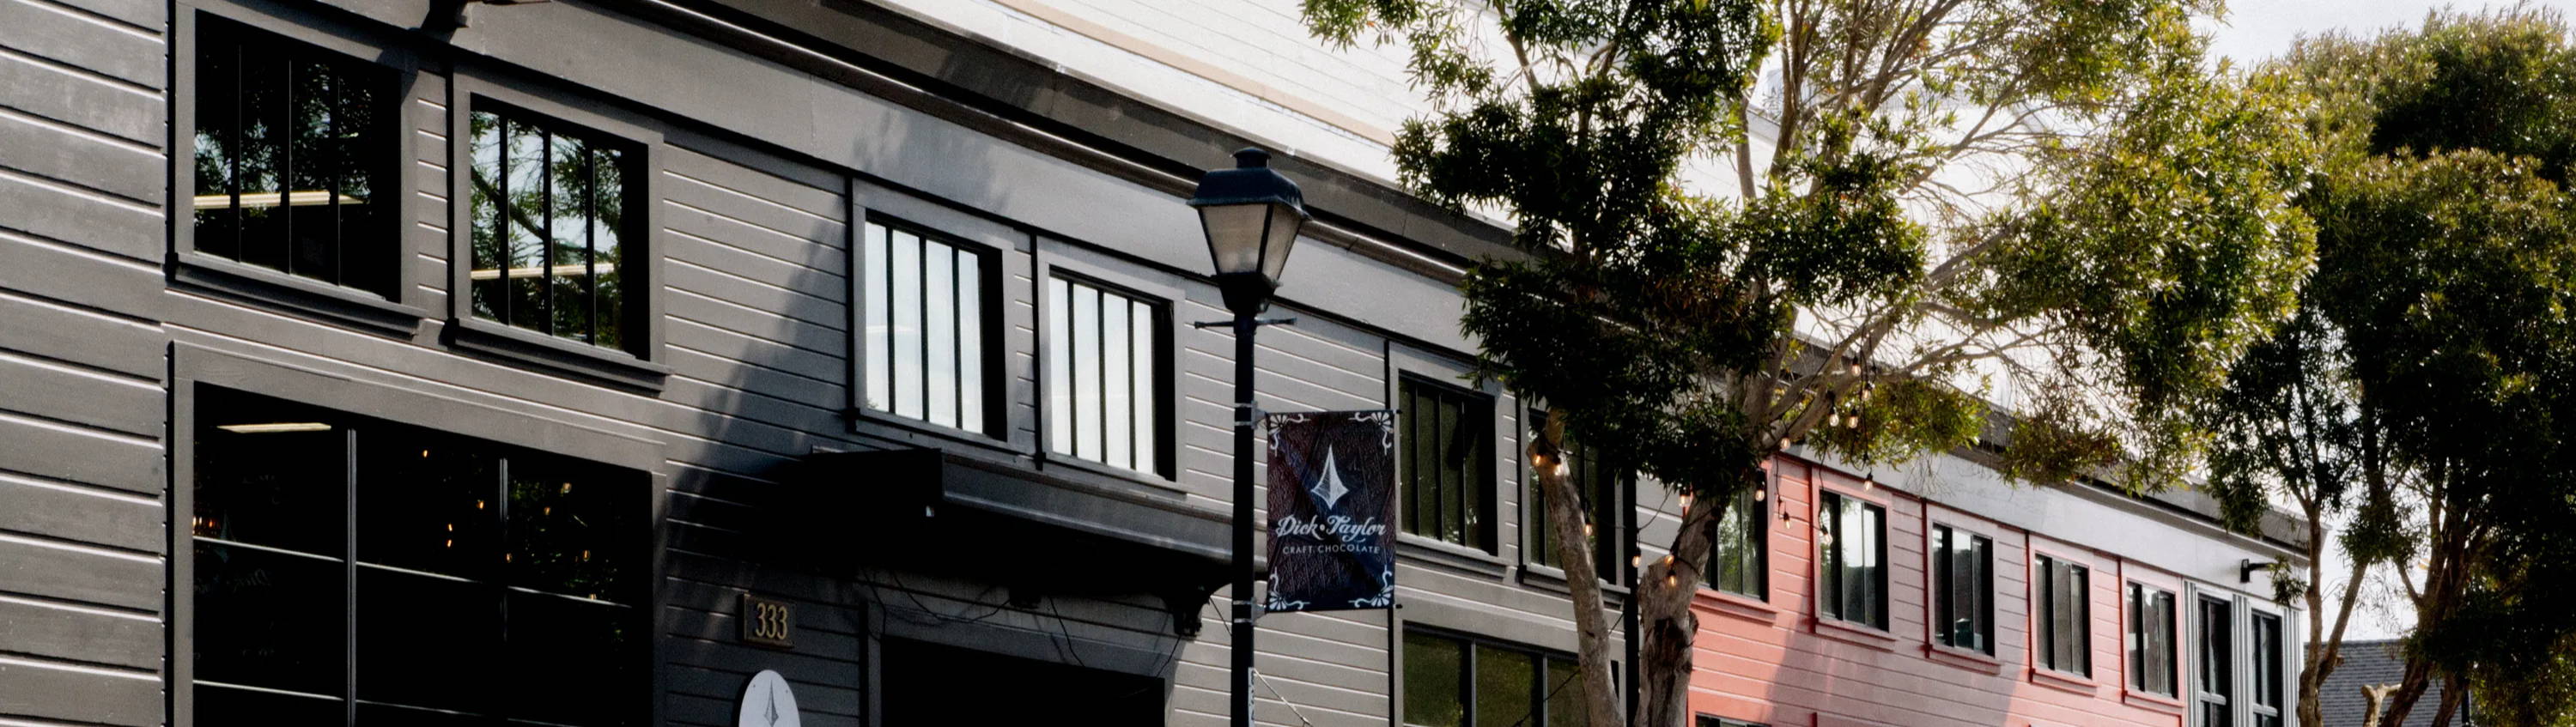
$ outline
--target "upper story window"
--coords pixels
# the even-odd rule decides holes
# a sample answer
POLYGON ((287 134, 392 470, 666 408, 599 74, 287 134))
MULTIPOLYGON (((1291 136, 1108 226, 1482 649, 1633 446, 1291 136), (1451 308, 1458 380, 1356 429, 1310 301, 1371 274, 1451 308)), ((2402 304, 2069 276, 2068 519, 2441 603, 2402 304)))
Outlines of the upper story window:
POLYGON ((194 656, 191 708, 202 724, 365 724, 455 720, 593 725, 640 725, 649 663, 650 481, 644 473, 220 390, 202 389, 197 401, 189 549, 194 583, 179 585, 193 615, 189 640, 174 653, 194 656))
POLYGON ((391 298, 399 296, 400 266, 406 263, 394 181, 402 148, 399 139, 400 98, 393 69, 202 14, 195 43, 195 122, 191 142, 193 158, 192 245, 197 252, 391 298))
POLYGON ((2232 606, 2227 600, 2203 596, 2196 599, 2193 624, 2199 640, 2196 657, 2199 663, 2193 701, 2198 719, 2195 727, 2229 727, 2232 723, 2232 702, 2235 697, 2232 606))
POLYGON ((1712 525, 1712 555, 1705 576, 1710 586, 1721 591, 1767 601, 1768 570, 1767 496, 1761 488, 1745 488, 1717 514, 1712 525))
POLYGON ((2252 646, 2250 684, 2252 703, 2253 727, 2280 727, 2283 723, 2284 679, 2284 621, 2279 615, 2255 611, 2252 615, 2249 632, 2252 646))
POLYGON ((1142 472, 1164 474, 1168 467, 1162 432, 1163 412, 1167 410, 1160 366, 1169 338, 1162 307, 1142 299, 1082 281, 1053 277, 1048 280, 1046 352, 1050 424, 1048 442, 1054 453, 1142 472))
MULTIPOLYGON (((1605 455, 1598 449, 1575 440, 1569 435, 1564 447, 1568 473, 1581 497, 1579 508, 1590 525, 1596 573, 1601 580, 1616 583, 1622 580, 1620 568, 1622 539, 1617 536, 1624 524, 1620 513, 1628 479, 1621 470, 1605 462, 1605 455)), ((1529 518, 1531 563, 1562 569, 1552 526, 1546 518, 1547 492, 1533 476, 1530 483, 1532 510, 1529 518)), ((1547 412, 1535 409, 1531 413, 1533 433, 1544 428, 1547 412)))
MULTIPOLYGON (((1495 550, 1494 505, 1489 498, 1494 478, 1491 398, 1484 395, 1408 376, 1400 381, 1398 396, 1402 491, 1403 531, 1489 552, 1495 550)), ((1606 527, 1596 524, 1596 533, 1606 527)))
POLYGON ((1817 517, 1820 528, 1820 613, 1827 617, 1886 630, 1888 622, 1888 576, 1885 531, 1885 511, 1882 506, 1828 490, 1819 495, 1817 517))
MULTIPOLYGON (((1003 398, 986 395, 993 386, 990 359, 995 328, 986 296, 995 289, 989 276, 998 270, 982 251, 908 230, 870 222, 865 229, 863 277, 865 400, 867 408, 961 430, 989 434, 1003 398)), ((1136 308, 1130 305, 1121 311, 1131 330, 1136 308)), ((1132 347, 1132 330, 1120 334, 1121 345, 1132 347)), ((1127 440, 1132 459, 1134 424, 1131 420, 1127 440)))
POLYGON ((1934 525, 1931 539, 1932 593, 1936 642, 1942 645, 1992 655, 1994 651, 1993 621, 1992 544, 1990 539, 1945 525, 1934 525))
POLYGON ((1767 725, 1706 715, 1698 715, 1696 722, 1698 727, 1768 727, 1767 725))
POLYGON ((1580 675, 1573 659, 1517 647, 1408 629, 1404 636, 1403 724, 1419 727, 1578 727, 1587 723, 1575 680, 1580 675))
POLYGON ((2052 670, 2090 676, 2089 568, 2058 558, 2042 555, 2035 557, 2034 578, 2034 612, 2038 625, 2036 644, 2039 665, 2052 670))
POLYGON ((628 142, 479 98, 470 116, 471 268, 467 274, 473 315, 514 327, 599 347, 624 350, 641 344, 642 287, 637 284, 638 256, 641 185, 631 185, 638 156, 628 142))
POLYGON ((2172 592, 2133 582, 2129 584, 2128 595, 2129 626, 2127 640, 2129 686, 2133 691, 2169 696, 2176 695, 2175 616, 2175 598, 2172 592))

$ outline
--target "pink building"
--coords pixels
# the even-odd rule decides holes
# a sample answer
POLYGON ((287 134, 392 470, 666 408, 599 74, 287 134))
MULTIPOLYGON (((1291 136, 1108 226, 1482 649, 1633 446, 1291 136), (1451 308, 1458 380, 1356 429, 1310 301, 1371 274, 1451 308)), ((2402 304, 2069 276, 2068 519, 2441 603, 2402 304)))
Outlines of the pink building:
POLYGON ((2291 713, 2300 617, 2289 606, 2271 601, 2269 579, 2251 567, 2291 557, 2278 541, 2227 533, 2214 525, 2212 503, 2189 492, 2134 499, 2100 487, 2013 487, 1966 459, 1942 457, 1926 471, 1868 476, 1786 456, 1775 461, 1766 493, 1741 499, 1719 525, 1720 548, 1697 602, 1699 630, 1691 706, 1703 727, 1938 727, 2003 726, 2276 727, 2291 713))

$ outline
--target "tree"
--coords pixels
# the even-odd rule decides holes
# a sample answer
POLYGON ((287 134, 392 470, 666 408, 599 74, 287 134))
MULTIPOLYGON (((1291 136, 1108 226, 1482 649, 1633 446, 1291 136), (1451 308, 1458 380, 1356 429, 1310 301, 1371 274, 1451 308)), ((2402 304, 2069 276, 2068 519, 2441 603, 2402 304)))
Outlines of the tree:
POLYGON ((2023 482, 2099 476, 2140 488, 2165 485, 2197 458, 2189 403, 2222 383, 2228 365, 2288 313, 2311 260, 2310 227, 2290 202, 2310 158, 2289 99, 2205 65, 2188 17, 2216 6, 2196 0, 1777 0, 1304 0, 1309 28, 1332 43, 1390 42, 1410 47, 1409 70, 1436 110, 1405 124, 1392 151, 1403 181, 1429 200, 1508 214, 1522 259, 1482 261, 1467 275, 1464 330, 1479 341, 1479 371, 1552 412, 1528 451, 1573 593, 1583 697, 1592 724, 1619 724, 1607 666, 1609 632, 1575 493, 1558 464, 1569 434, 1689 498, 1667 556, 1645 567, 1633 598, 1641 620, 1639 725, 1677 726, 1685 716, 1695 621, 1689 607, 1717 511, 1793 441, 1857 462, 1892 462, 1977 444, 1993 399, 2014 414, 2003 469, 2023 482), (1732 179, 1697 179, 1684 172, 1699 161, 1731 168, 1732 179))
POLYGON ((2350 405, 2315 415, 2278 406, 2243 410, 2217 451, 2278 452, 2279 432, 2349 431, 2342 453, 2317 458, 2258 456, 2250 468, 2215 459, 2214 471, 2254 475, 2218 481, 2239 506, 2265 485, 2326 494, 2357 484, 2367 492, 2357 526, 2344 537, 2358 564, 2380 559, 2417 567, 2398 569, 2419 622, 2408 642, 2406 673, 2390 701, 2387 723, 2401 723, 2434 679, 2446 685, 2435 724, 2448 724, 2465 685, 2474 685, 2490 712, 2533 724, 2570 720, 2576 672, 2564 651, 2576 643, 2576 600, 2564 586, 2576 573, 2576 552, 2559 533, 2576 513, 2576 363, 2576 198, 2565 190, 2576 155, 2576 49, 2557 15, 2518 8, 2481 16, 2433 14, 2420 32, 2393 32, 2369 41, 2332 37, 2306 42, 2273 72, 2321 100, 2309 120, 2321 143, 2317 182, 2300 200, 2318 224, 2318 270, 2303 298, 2301 322, 2262 350, 2307 350, 2305 369, 2287 387, 2263 383, 2260 365, 2239 369, 2238 389, 2274 399, 2315 382, 2350 405))
POLYGON ((2295 504, 2305 536, 2297 545, 2307 564, 2300 576, 2275 573, 2276 601, 2302 600, 2307 614, 2309 640, 2298 682, 2297 719, 2301 727, 2323 727, 2321 693, 2325 679, 2342 664, 2341 645, 2371 566, 2402 561, 2412 546, 2402 531, 2394 486, 2407 474, 2386 455, 2384 421, 2365 407, 2345 348, 2311 295, 2296 316, 2250 352, 2232 371, 2226 389, 2202 403, 2201 421, 2215 438, 2207 454, 2207 485, 2231 530, 2256 534, 2275 501, 2295 504), (2327 549, 2338 541, 2351 562, 2329 609, 2325 568, 2327 549), (2327 536, 2335 523, 2343 523, 2335 539, 2327 536))

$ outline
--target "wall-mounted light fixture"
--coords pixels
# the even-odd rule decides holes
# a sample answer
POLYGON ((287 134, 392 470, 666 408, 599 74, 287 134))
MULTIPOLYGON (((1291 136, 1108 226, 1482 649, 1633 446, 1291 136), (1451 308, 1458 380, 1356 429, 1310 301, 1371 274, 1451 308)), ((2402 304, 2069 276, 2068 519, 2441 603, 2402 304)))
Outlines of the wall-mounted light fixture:
POLYGON ((2273 562, 2256 562, 2249 559, 2241 559, 2240 564, 2240 584, 2250 584, 2251 574, 2257 570, 2266 569, 2278 564, 2273 562))

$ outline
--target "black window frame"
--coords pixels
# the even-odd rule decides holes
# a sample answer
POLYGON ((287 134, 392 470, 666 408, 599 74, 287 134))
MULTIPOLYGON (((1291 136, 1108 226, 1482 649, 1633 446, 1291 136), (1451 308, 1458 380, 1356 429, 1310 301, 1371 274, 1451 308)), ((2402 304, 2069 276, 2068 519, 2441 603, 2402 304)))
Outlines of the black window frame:
POLYGON ((2245 632, 2247 636, 2246 689, 2248 693, 2252 727, 2282 727, 2287 719, 2286 708, 2287 681, 2285 656, 2289 622, 2284 615, 2257 609, 2248 609, 2245 632))
MULTIPOLYGON (((1049 264, 1038 278, 1039 317, 1036 322, 1040 368, 1037 372, 1041 393, 1038 403, 1039 446, 1047 456, 1113 472, 1143 474, 1166 480, 1174 478, 1177 447, 1175 372, 1177 364, 1172 298, 1156 295, 1057 263, 1049 264), (1059 431, 1056 417, 1060 410, 1079 411, 1079 400, 1068 400, 1068 407, 1054 406, 1058 362, 1070 362, 1074 352, 1055 348, 1060 345, 1079 345, 1073 339, 1073 313, 1067 312, 1066 336, 1055 335, 1053 319, 1060 305, 1053 290, 1053 282, 1065 282, 1070 296, 1076 285, 1147 307, 1155 316, 1148 326, 1130 325, 1131 337, 1142 327, 1151 337, 1154 367, 1148 382, 1150 392, 1130 392, 1131 411, 1142 409, 1155 417, 1150 425, 1138 425, 1130 414, 1129 462, 1147 465, 1142 467, 1106 461, 1107 449, 1105 392, 1101 404, 1103 436, 1102 459, 1080 456, 1080 427, 1071 432, 1059 431), (1155 438, 1150 456, 1138 456, 1131 436, 1141 429, 1149 429, 1155 438), (1139 393, 1152 397, 1142 408, 1134 405, 1139 393)), ((1077 373, 1068 367, 1063 375, 1068 384, 1077 373)), ((1128 381, 1134 382, 1132 353, 1128 381)))
MULTIPOLYGON (((863 415, 908 426, 963 433, 995 441, 1007 438, 1011 400, 1006 366, 1004 256, 992 246, 925 225, 878 212, 868 212, 861 223, 858 253, 851 255, 855 281, 850 285, 854 311, 852 332, 859 339, 853 348, 855 385, 851 398, 863 415), (887 232, 887 245, 892 246, 894 231, 917 236, 924 246, 944 246, 960 258, 976 258, 978 332, 975 336, 980 356, 980 427, 965 426, 964 381, 960 376, 955 423, 934 420, 925 390, 921 417, 901 413, 896 401, 882 406, 875 400, 876 367, 893 344, 891 325, 883 342, 867 334, 868 327, 877 323, 881 314, 890 323, 894 311, 878 309, 870 283, 886 280, 887 309, 892 307, 893 283, 872 267, 871 247, 878 229, 887 232)), ((952 359, 956 366, 964 366, 962 335, 952 359)), ((886 369, 888 392, 896 390, 893 365, 886 369)), ((926 346, 922 368, 929 369, 926 346)), ((926 301, 927 289, 918 287, 926 301)))
MULTIPOLYGON (((469 244, 463 264, 468 272, 466 287, 457 291, 470 315, 481 323, 544 336, 550 340, 640 355, 641 337, 629 335, 647 327, 646 308, 630 298, 637 295, 653 296, 649 274, 623 262, 630 255, 651 256, 644 214, 634 214, 652 205, 643 145, 612 132, 557 117, 545 111, 499 99, 476 95, 463 113, 470 127, 472 117, 489 115, 513 127, 534 127, 545 139, 547 166, 554 167, 551 139, 568 136, 586 147, 584 166, 595 185, 600 177, 594 161, 602 149, 615 153, 619 185, 617 201, 620 222, 616 233, 620 259, 614 272, 619 276, 618 320, 614 321, 619 339, 615 346, 595 342, 607 323, 599 314, 601 300, 597 280, 601 275, 595 224, 585 226, 585 280, 589 282, 586 325, 588 340, 555 330, 558 320, 553 270, 562 267, 548 261, 542 274, 545 309, 538 313, 545 325, 540 329, 518 324, 511 294, 501 294, 490 318, 475 310, 478 286, 473 278, 479 253, 469 244)), ((541 237, 545 252, 540 258, 555 260, 554 218, 549 213, 541 237)), ((502 153, 498 191, 505 196, 516 192, 509 188, 509 154, 502 153)), ((478 194, 470 194, 461 203, 469 239, 478 194)), ((513 219, 509 214, 497 217, 501 238, 506 244, 513 219)), ((458 140, 469 161, 463 176, 471 177, 472 137, 458 140)), ((543 193, 551 207, 557 196, 551 173, 543 193)), ((585 194, 585 206, 595 210, 607 201, 585 194)), ((515 265, 497 269, 501 281, 510 281, 515 265)), ((503 251, 504 258, 515 258, 514 251, 503 251)))
POLYGON ((2196 669, 2194 673, 2191 704, 2193 727, 2231 727, 2238 688, 2236 682, 2234 604, 2231 600, 2205 594, 2194 595, 2192 612, 2196 669))
POLYGON ((2128 582, 2125 599, 2128 626, 2125 645, 2129 678, 2127 684, 2130 691, 2172 698, 2179 696, 2178 613, 2179 598, 2174 591, 2134 580, 2128 582))
POLYGON ((2042 669, 2089 678, 2092 674, 2091 603, 2091 566, 2057 555, 2039 553, 2033 555, 2032 601, 2034 666, 2042 669), (2061 626, 2073 629, 2071 639, 2061 626))
POLYGON ((1933 638, 1937 645, 1992 656, 1996 651, 1994 619, 1994 542, 1988 536, 1950 524, 1937 522, 1932 524, 1929 536, 1931 571, 1928 599, 1932 602, 1933 638), (1964 536, 1966 556, 1974 565, 1963 590, 1954 550, 1961 549, 1964 536), (1956 627, 1962 607, 1966 610, 1967 630, 1963 632, 1956 627))
POLYGON ((1709 559, 1702 574, 1705 583, 1713 590, 1766 602, 1769 596, 1770 514, 1768 492, 1774 489, 1778 476, 1776 471, 1766 473, 1765 484, 1740 490, 1724 508, 1713 516, 1709 525, 1712 542, 1709 559), (1740 519, 1743 524, 1743 538, 1732 541, 1724 536, 1726 523, 1740 519), (1746 576, 1741 583, 1733 583, 1726 576, 1725 567, 1731 564, 1746 576))
MULTIPOLYGON (((1409 372, 1401 374, 1396 389, 1398 416, 1397 420, 1399 533, 1492 554, 1498 552, 1496 438, 1494 432, 1495 396, 1437 381, 1409 372), (1435 475, 1444 481, 1428 491, 1421 484, 1419 455, 1425 444, 1418 435, 1423 410, 1445 401, 1457 404, 1457 425, 1449 428, 1451 435, 1464 434, 1473 438, 1465 463, 1471 468, 1458 471, 1454 500, 1445 474, 1435 475), (1455 517, 1463 523, 1455 540, 1444 533, 1454 503, 1455 517), (1435 507, 1423 507, 1425 497, 1434 500, 1435 507), (1435 513, 1426 526, 1424 513, 1435 513)), ((1428 427, 1435 435, 1446 420, 1435 416, 1428 427)))
MULTIPOLYGON (((1560 665, 1579 669, 1577 655, 1505 641, 1473 633, 1416 624, 1406 624, 1402 629, 1401 641, 1409 642, 1417 638, 1455 642, 1460 648, 1459 696, 1462 708, 1460 727, 1563 727, 1552 723, 1555 717, 1548 708, 1551 698, 1571 690, 1579 693, 1578 674, 1571 672, 1560 678, 1553 673, 1560 665), (1477 655, 1481 651, 1504 651, 1528 657, 1533 665, 1531 682, 1532 711, 1522 721, 1498 726, 1481 724, 1477 655)), ((1404 701, 1392 720, 1396 725, 1417 725, 1406 720, 1408 712, 1417 707, 1412 702, 1415 687, 1408 664, 1398 663, 1397 672, 1407 678, 1399 697, 1404 701)), ((1407 647, 1404 658, 1410 660, 1412 651, 1407 647)), ((1620 672, 1613 668, 1614 682, 1620 672)))
MULTIPOLYGON (((361 693, 367 659, 362 650, 364 575, 380 573, 404 574, 463 584, 505 599, 574 599, 625 608, 624 632, 634 636, 614 654, 625 678, 611 682, 624 711, 599 724, 640 725, 654 723, 660 711, 650 703, 650 677, 664 605, 655 585, 661 577, 657 518, 652 505, 666 495, 657 472, 595 458, 595 454, 617 449, 627 460, 645 452, 579 435, 558 443, 568 451, 553 451, 462 433, 340 408, 360 401, 342 395, 325 402, 300 401, 226 383, 212 384, 194 378, 211 361, 198 357, 179 366, 181 377, 174 384, 182 417, 173 423, 186 437, 173 455, 187 459, 174 474, 174 507, 190 510, 190 520, 170 522, 175 551, 183 554, 171 569, 174 654, 197 653, 212 631, 198 626, 208 610, 203 582, 210 577, 200 549, 209 546, 256 550, 294 556, 301 552, 243 540, 226 540, 201 534, 200 529, 217 527, 214 520, 197 517, 207 502, 198 479, 206 477, 207 433, 253 404, 269 408, 261 414, 292 413, 291 421, 324 423, 324 435, 340 440, 338 465, 326 464, 342 479, 340 502, 328 503, 331 514, 345 519, 319 532, 337 532, 336 556, 300 555, 306 559, 326 560, 345 576, 338 584, 340 598, 324 601, 324 607, 340 609, 338 622, 340 694, 323 696, 331 703, 322 713, 356 724, 391 715, 398 709, 413 715, 441 713, 430 708, 367 698, 361 693), (389 432, 402 435, 399 452, 378 452, 408 460, 411 446, 422 446, 421 458, 457 445, 484 454, 493 462, 494 505, 488 509, 495 530, 484 531, 506 550, 515 526, 510 504, 526 484, 511 474, 513 462, 524 465, 549 481, 569 471, 583 471, 597 478, 577 480, 589 486, 632 487, 609 497, 626 517, 617 551, 628 560, 619 588, 588 593, 531 588, 514 581, 523 575, 503 565, 478 574, 452 575, 414 569, 413 565, 366 556, 362 548, 379 547, 362 522, 364 488, 382 486, 402 468, 375 469, 363 460, 369 449, 385 445, 365 443, 368 436, 389 432)), ((221 689, 227 683, 207 678, 198 665, 201 656, 172 664, 174 724, 203 723, 212 718, 199 709, 209 686, 219 687, 213 694, 261 692, 263 687, 221 689)), ((529 701, 498 694, 484 696, 483 713, 445 712, 492 719, 529 701)), ((559 424, 511 415, 503 428, 524 432, 553 431, 559 424)), ((508 643, 510 606, 503 604, 499 638, 508 643)), ((401 405, 368 400, 369 411, 394 408, 401 405)), ((244 377, 227 371, 223 378, 266 379, 255 370, 244 377)), ((449 524, 449 548, 463 537, 449 524)), ((507 652, 467 656, 487 662, 507 652)), ((418 394, 382 392, 417 402, 418 394)), ((554 488, 538 486, 537 496, 554 488)), ((505 679, 490 677, 496 688, 505 679)), ((276 419, 265 415, 248 421, 276 419)))
MULTIPOLYGON (((1629 528, 1624 514, 1629 511, 1635 479, 1633 471, 1604 463, 1606 455, 1567 434, 1565 461, 1585 502, 1583 510, 1592 524, 1596 574, 1599 580, 1614 585, 1625 585, 1626 540, 1620 536, 1629 528)), ((1546 496, 1534 472, 1527 480, 1528 493, 1524 531, 1525 560, 1531 565, 1564 572, 1551 540, 1552 530, 1545 515, 1546 496)), ((1534 439, 1546 427, 1547 410, 1535 407, 1528 410, 1528 430, 1534 439)))
POLYGON ((422 308, 421 278, 413 261, 423 248, 412 233, 412 221, 424 212, 418 186, 407 171, 422 156, 423 144, 411 129, 426 122, 413 114, 421 68, 432 64, 405 41, 292 8, 270 8, 258 11, 223 5, 196 7, 182 4, 172 17, 171 149, 166 220, 172 284, 388 333, 409 334, 430 313, 422 308), (381 262, 386 266, 375 286, 351 286, 303 276, 200 249, 196 226, 195 130, 201 113, 198 53, 209 23, 249 33, 313 56, 384 70, 391 78, 376 117, 387 143, 375 175, 384 182, 371 201, 382 211, 371 224, 384 241, 381 262))
POLYGON ((1822 536, 1817 557, 1819 579, 1818 617, 1882 631, 1889 629, 1889 594, 1891 577, 1888 556, 1886 507, 1882 504, 1859 496, 1832 490, 1819 490, 1816 520, 1822 536), (1846 565, 1850 543, 1845 531, 1849 526, 1845 519, 1855 513, 1865 516, 1873 528, 1871 540, 1876 568, 1868 570, 1867 593, 1854 594, 1846 565), (1851 613, 1856 606, 1866 612, 1855 615, 1851 613))
POLYGON ((518 72, 460 58, 449 81, 447 161, 453 173, 447 175, 451 225, 448 240, 447 342, 457 349, 634 390, 660 391, 670 370, 665 364, 664 212, 660 197, 664 168, 663 133, 655 120, 620 106, 525 78, 518 72), (617 147, 624 153, 619 266, 622 311, 621 348, 604 347, 523 328, 477 315, 473 302, 472 117, 477 110, 505 109, 553 127, 572 131, 597 144, 617 147))
POLYGON ((1713 715, 1701 714, 1696 716, 1695 727, 1771 727, 1766 724, 1720 717, 1713 715))

